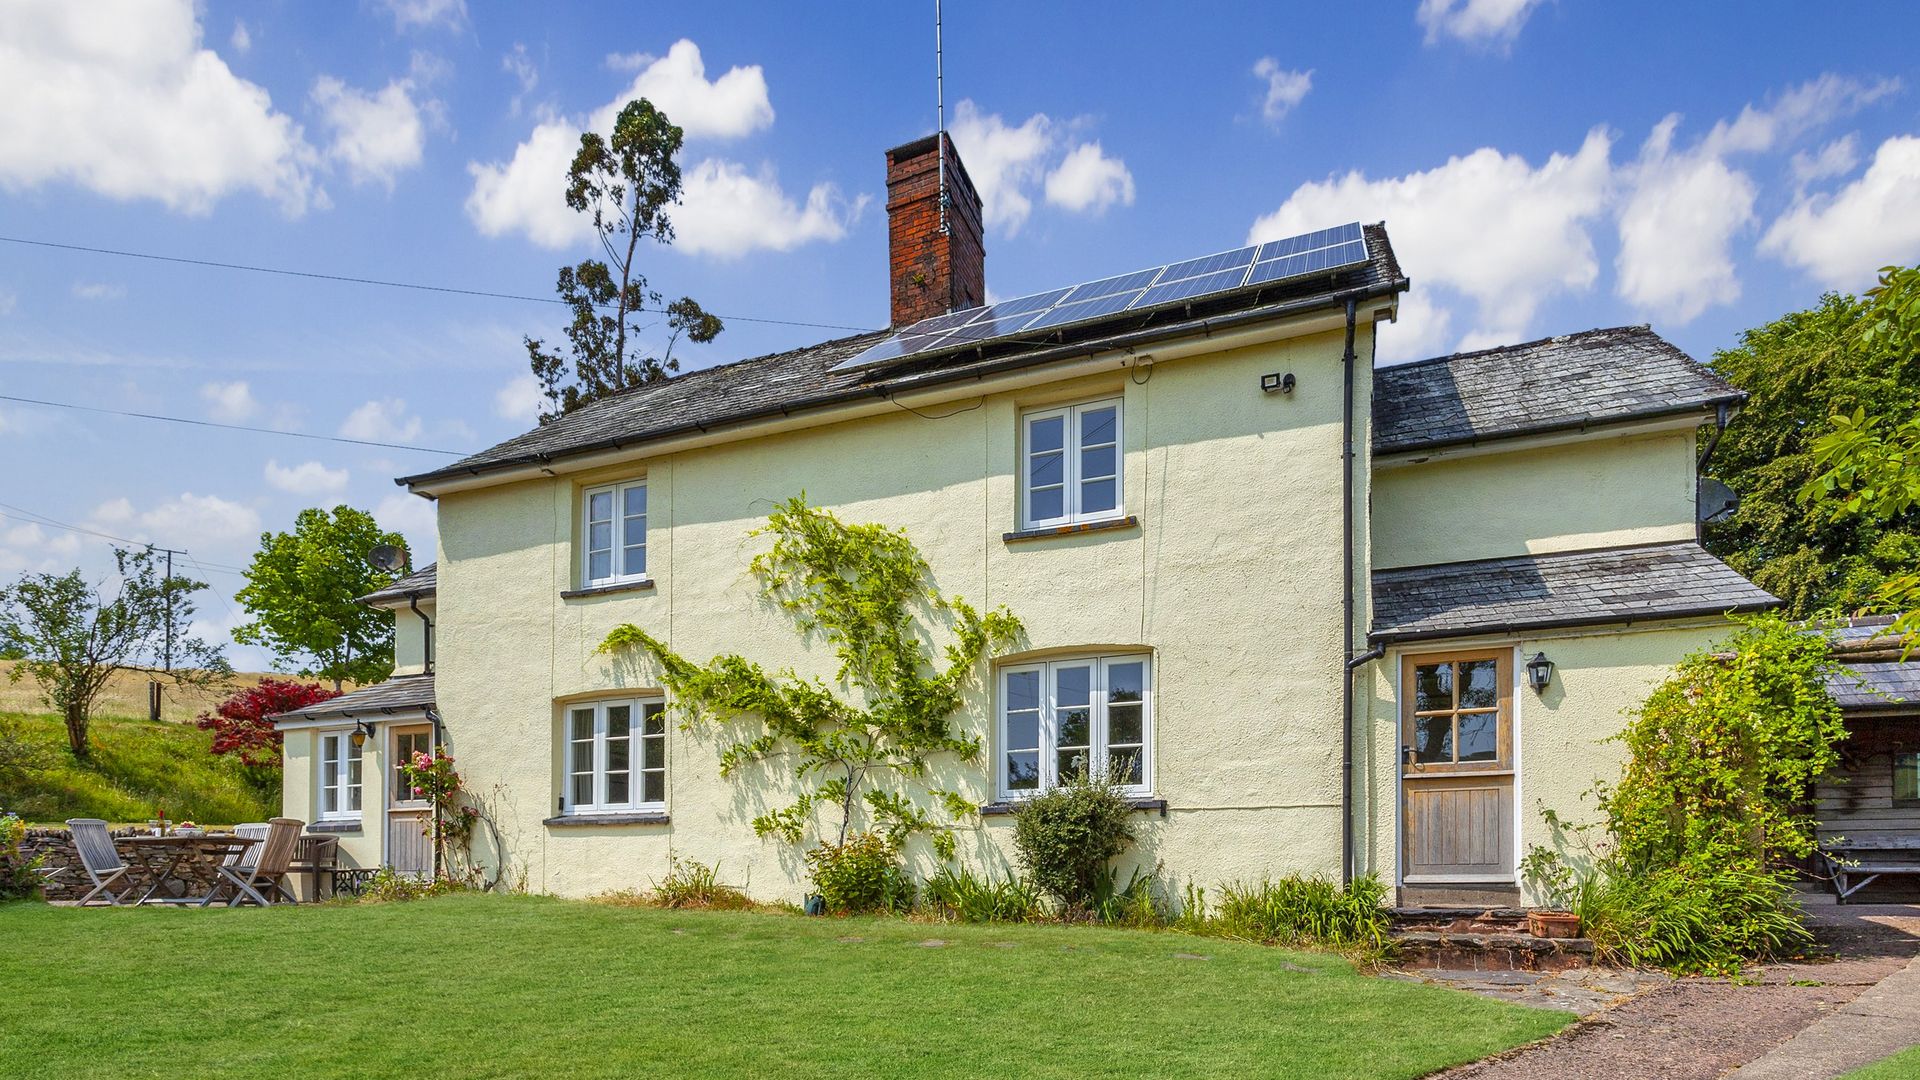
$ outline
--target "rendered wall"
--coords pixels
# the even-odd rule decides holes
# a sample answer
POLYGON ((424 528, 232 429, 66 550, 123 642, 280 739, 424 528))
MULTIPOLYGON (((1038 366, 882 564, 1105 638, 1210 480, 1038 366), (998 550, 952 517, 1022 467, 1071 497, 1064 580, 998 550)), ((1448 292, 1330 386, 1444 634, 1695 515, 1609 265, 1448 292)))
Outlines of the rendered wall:
MULTIPOLYGON (((426 624, 407 606, 390 609, 395 625, 394 648, 395 661, 394 676, 424 674, 427 669, 427 637, 426 624)), ((420 612, 430 619, 436 618, 434 601, 424 598, 419 604, 420 612)))
POLYGON ((1620 439, 1598 438, 1580 442, 1375 469, 1373 484, 1372 522, 1375 567, 1415 566, 1545 552, 1631 545, 1695 537, 1695 439, 1691 430, 1620 439))
MULTIPOLYGON (((384 738, 369 739, 363 749, 362 768, 362 826, 358 832, 329 833, 338 837, 338 861, 341 868, 381 866, 384 837, 384 817, 381 811, 387 799, 385 784, 387 757, 384 751, 384 738)), ((320 730, 298 729, 283 733, 283 788, 282 815, 311 824, 319 821, 320 809, 317 779, 320 730)))
MULTIPOLYGON (((592 652, 613 625, 634 621, 694 660, 734 650, 770 666, 830 677, 831 656, 806 652, 784 618, 760 606, 745 564, 759 546, 745 538, 777 501, 801 492, 849 519, 903 526, 931 563, 938 588, 982 605, 1008 604, 1027 625, 1026 657, 1052 651, 1142 647, 1155 653, 1154 766, 1168 816, 1141 815, 1141 857, 1173 879, 1207 884, 1295 871, 1339 872, 1340 500, 1341 335, 1333 333, 1089 379, 926 410, 931 419, 908 413, 675 454, 625 468, 446 495, 440 503, 438 698, 451 754, 500 822, 509 863, 532 889, 575 895, 646 886, 666 872, 669 852, 710 863, 760 897, 798 897, 804 886, 797 851, 755 838, 747 821, 786 793, 718 776, 712 742, 672 729, 668 741, 668 825, 550 826, 561 782, 556 742, 563 703, 653 685, 646 667, 592 652), (1125 511, 1141 518, 1135 528, 1006 542, 1015 522, 1017 426, 1020 409, 1113 394, 1124 396, 1125 511), (580 486, 644 473, 648 477, 651 590, 564 601, 559 594, 577 582, 572 548, 580 486), (1291 370, 1299 380, 1293 395, 1262 394, 1260 375, 1291 370)), ((962 831, 962 853, 995 871, 1011 861, 1008 818, 992 818, 962 831)), ((984 803, 994 795, 985 761, 935 778, 984 803)), ((983 683, 959 722, 992 740, 992 703, 983 683)), ((1359 355, 1371 355, 1368 327, 1361 327, 1359 355)), ((1365 377, 1358 379, 1358 413, 1365 416, 1365 377)))

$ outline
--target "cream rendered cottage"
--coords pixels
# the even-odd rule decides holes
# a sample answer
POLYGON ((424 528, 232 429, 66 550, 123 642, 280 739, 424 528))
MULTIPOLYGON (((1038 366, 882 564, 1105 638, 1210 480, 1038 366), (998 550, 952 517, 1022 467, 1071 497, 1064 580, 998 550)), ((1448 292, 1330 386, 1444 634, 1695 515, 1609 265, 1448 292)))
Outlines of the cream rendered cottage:
POLYGON ((349 837, 342 850, 362 865, 419 863, 389 772, 418 738, 441 739, 498 821, 500 842, 481 853, 533 889, 575 896, 650 884, 676 856, 713 863, 760 898, 797 898, 806 887, 798 851, 754 836, 748 820, 781 794, 719 775, 714 744, 680 728, 646 665, 595 652, 609 629, 633 622, 694 659, 737 651, 772 667, 831 678, 834 664, 756 600, 747 536, 776 502, 800 493, 849 520, 886 522, 910 533, 944 592, 1015 611, 1028 639, 985 669, 958 722, 986 740, 984 760, 940 776, 982 807, 961 829, 960 859, 997 873, 1011 861, 1009 806, 1080 761, 1119 762, 1140 812, 1137 858, 1173 881, 1209 885, 1284 873, 1379 873, 1408 902, 1517 899, 1516 856, 1542 835, 1541 806, 1579 814, 1579 794, 1618 765, 1604 739, 1678 657, 1725 632, 1725 614, 1773 602, 1696 544, 1697 430, 1729 420, 1741 396, 1646 328, 1604 330, 1375 371, 1375 333, 1407 288, 1383 226, 1347 227, 978 308, 985 296, 979 198, 944 137, 927 137, 887 155, 894 328, 691 373, 612 396, 451 466, 400 481, 439 505, 437 572, 372 598, 395 609, 406 645, 396 679, 287 719, 287 813, 349 837))

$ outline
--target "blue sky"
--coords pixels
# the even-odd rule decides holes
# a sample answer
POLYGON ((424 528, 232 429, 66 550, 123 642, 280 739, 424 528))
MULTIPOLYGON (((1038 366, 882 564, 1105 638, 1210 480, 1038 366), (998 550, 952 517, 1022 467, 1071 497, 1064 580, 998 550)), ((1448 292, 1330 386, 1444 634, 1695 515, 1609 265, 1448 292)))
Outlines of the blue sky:
MULTIPOLYGON (((1646 321, 1700 358, 1827 288, 1861 289, 1884 262, 1920 260, 1920 8, 1863 3, 1842 23, 1810 5, 1424 0, 1333 18, 1324 3, 1038 5, 950 0, 944 13, 949 126, 988 204, 988 290, 1003 297, 1349 220, 1385 220, 1415 288, 1381 346, 1391 361, 1611 324, 1646 321)), ((688 132, 679 243, 644 262, 656 287, 738 317, 714 344, 677 353, 690 368, 806 343, 886 320, 883 150, 933 130, 931 5, 513 5, 460 1, 0 3, 0 236, 538 296, 550 295, 555 268, 588 254, 557 179, 579 131, 637 92, 654 97, 688 132)), ((218 594, 200 596, 207 633, 223 637, 236 618, 229 597, 261 530, 286 528, 298 508, 343 500, 373 510, 429 557, 433 512, 390 480, 518 432, 531 422, 522 335, 558 336, 557 307, 242 273, 0 243, 0 393, 397 444, 389 450, 0 403, 0 575, 80 566, 104 574, 108 543, 44 521, 190 549, 218 594)))

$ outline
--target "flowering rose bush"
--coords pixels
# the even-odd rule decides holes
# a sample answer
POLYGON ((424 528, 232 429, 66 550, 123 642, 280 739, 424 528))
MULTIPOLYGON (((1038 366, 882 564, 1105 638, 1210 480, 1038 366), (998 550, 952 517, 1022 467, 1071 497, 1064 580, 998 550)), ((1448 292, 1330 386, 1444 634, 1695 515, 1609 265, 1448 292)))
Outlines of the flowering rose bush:
POLYGON ((428 827, 434 843, 438 863, 444 873, 452 864, 452 857, 467 855, 480 814, 478 808, 464 803, 462 782, 452 757, 439 750, 431 754, 416 751, 410 760, 400 765, 403 782, 410 786, 412 798, 430 802, 435 812, 428 827))

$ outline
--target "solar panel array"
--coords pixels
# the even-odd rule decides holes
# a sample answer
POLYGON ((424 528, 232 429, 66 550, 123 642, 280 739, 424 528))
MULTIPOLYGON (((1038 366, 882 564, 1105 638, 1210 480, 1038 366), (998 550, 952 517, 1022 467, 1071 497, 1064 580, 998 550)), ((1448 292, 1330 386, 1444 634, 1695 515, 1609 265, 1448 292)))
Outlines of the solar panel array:
POLYGON ((837 366, 834 370, 863 367, 972 347, 989 342, 1026 335, 1039 336, 1125 312, 1143 312, 1317 274, 1336 272, 1367 261, 1368 256, 1360 224, 1351 223, 1328 229, 945 314, 916 322, 837 366))

